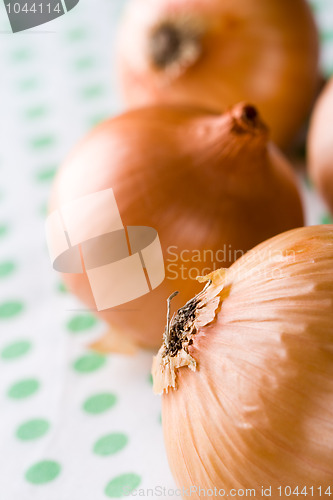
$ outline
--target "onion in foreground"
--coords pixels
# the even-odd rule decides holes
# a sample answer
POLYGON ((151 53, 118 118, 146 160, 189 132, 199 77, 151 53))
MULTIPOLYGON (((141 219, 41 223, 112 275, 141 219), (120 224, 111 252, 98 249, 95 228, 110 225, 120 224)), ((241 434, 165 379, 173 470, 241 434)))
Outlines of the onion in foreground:
MULTIPOLYGON (((272 499, 287 498, 289 491, 288 486, 301 492, 306 486, 308 495, 319 499, 319 486, 323 491, 332 485, 333 469, 333 224, 292 230, 261 244, 241 258, 227 270, 221 269, 200 280, 208 280, 208 286, 174 315, 166 329, 164 342, 153 364, 154 389, 158 393, 164 392, 162 415, 164 433, 169 462, 179 488, 195 486, 205 489, 256 489, 256 496, 261 496, 261 487, 272 488, 272 499), (282 496, 277 489, 282 486, 282 496)), ((199 498, 198 492, 193 492, 191 499, 199 498)))

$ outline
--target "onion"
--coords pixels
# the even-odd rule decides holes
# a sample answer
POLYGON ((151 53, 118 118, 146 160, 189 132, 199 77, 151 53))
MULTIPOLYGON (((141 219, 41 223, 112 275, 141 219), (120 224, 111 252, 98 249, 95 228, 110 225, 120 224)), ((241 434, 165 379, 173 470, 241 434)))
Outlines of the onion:
POLYGON ((117 54, 121 86, 126 102, 131 106, 143 105, 151 103, 186 103, 223 111, 229 106, 243 100, 252 102, 257 106, 265 121, 271 128, 273 142, 283 147, 290 143, 309 111, 318 82, 318 35, 311 12, 305 0, 132 0, 128 7, 126 16, 120 30, 117 46, 117 54))
POLYGON ((310 128, 308 139, 308 147, 309 167, 310 175, 314 183, 320 191, 333 214, 333 117, 333 77, 328 83, 319 98, 317 102, 311 119, 310 128))
MULTIPOLYGON (((165 340, 153 364, 154 392, 163 392, 162 420, 169 462, 178 486, 224 489, 228 493, 232 489, 255 489, 257 497, 262 497, 261 487, 272 488, 271 498, 288 498, 289 485, 293 491, 298 486, 300 493, 306 485, 308 497, 319 498, 319 486, 323 491, 332 484, 333 470, 333 225, 294 229, 261 244, 242 257, 227 270, 221 269, 200 280, 208 280, 208 286, 196 297, 190 301, 174 316, 165 331, 165 340)), ((192 499, 203 497, 192 490, 192 499)))
MULTIPOLYGON (((240 104, 224 115, 180 107, 157 107, 132 111, 110 120, 99 126, 83 140, 61 168, 54 185, 50 207, 51 211, 61 208, 66 203, 89 194, 112 188, 124 226, 149 226, 158 231, 166 266, 166 278, 162 284, 148 294, 130 302, 98 313, 110 326, 110 333, 94 347, 103 351, 115 349, 112 333, 148 348, 160 345, 164 320, 163 305, 167 296, 176 288, 182 288, 185 298, 190 298, 198 289, 196 275, 213 271, 217 253, 224 266, 228 266, 241 254, 262 241, 282 231, 303 225, 303 216, 300 198, 293 173, 287 162, 268 139, 268 133, 255 108, 245 104, 240 104), (211 253, 205 260, 205 250, 211 253)), ((64 279, 70 289, 92 309, 96 307, 86 274, 64 274, 64 279)), ((91 213, 89 225, 102 224, 101 215, 91 213)))

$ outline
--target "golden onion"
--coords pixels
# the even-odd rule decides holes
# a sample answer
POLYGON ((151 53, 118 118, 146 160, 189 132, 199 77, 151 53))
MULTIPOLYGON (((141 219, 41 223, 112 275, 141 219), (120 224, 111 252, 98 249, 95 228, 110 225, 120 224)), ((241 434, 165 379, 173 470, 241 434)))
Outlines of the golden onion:
POLYGON ((318 83, 318 36, 314 20, 307 2, 302 0, 133 0, 128 4, 125 18, 120 31, 117 50, 119 64, 120 82, 126 102, 131 106, 154 104, 189 104, 224 111, 230 106, 244 100, 254 103, 271 129, 273 141, 281 147, 286 146, 294 137, 310 109, 318 83))
POLYGON ((193 488, 191 498, 200 499, 198 487, 206 491, 212 488, 222 489, 231 496, 230 491, 254 490, 257 497, 262 495, 262 488, 271 489, 271 499, 288 498, 290 491, 307 491, 307 496, 319 499, 332 484, 333 472, 333 225, 296 229, 277 236, 257 246, 226 270, 221 269, 200 280, 209 282, 207 287, 175 314, 166 329, 164 342, 153 364, 154 390, 163 393, 162 417, 166 448, 171 469, 179 488, 193 488))
MULTIPOLYGON (((54 211, 78 198, 112 188, 124 226, 146 226, 154 228, 158 233, 165 259, 166 277, 161 285, 131 302, 97 312, 87 273, 78 274, 66 273, 63 277, 69 289, 109 324, 111 330, 93 347, 104 352, 115 350, 120 339, 123 348, 126 339, 142 346, 155 348, 161 344, 164 321, 163 303, 175 288, 182 288, 186 300, 193 296, 199 287, 194 277, 214 270, 215 258, 204 261, 204 252, 209 249, 215 257, 224 247, 227 251, 222 264, 228 267, 238 256, 268 238, 283 231, 303 225, 303 211, 299 192, 291 166, 270 141, 268 131, 254 107, 240 103, 224 114, 183 107, 161 106, 134 110, 105 122, 92 131, 77 147, 65 162, 56 177, 50 203, 50 210, 54 211), (202 262, 195 261, 195 251, 202 262)), ((100 234, 106 233, 101 226, 111 211, 108 205, 102 207, 103 218, 100 213, 91 213, 86 223, 93 233, 98 225, 100 234)), ((96 254, 105 252, 102 241, 95 250, 96 254)), ((118 283, 109 282, 106 286, 116 288, 118 283)))

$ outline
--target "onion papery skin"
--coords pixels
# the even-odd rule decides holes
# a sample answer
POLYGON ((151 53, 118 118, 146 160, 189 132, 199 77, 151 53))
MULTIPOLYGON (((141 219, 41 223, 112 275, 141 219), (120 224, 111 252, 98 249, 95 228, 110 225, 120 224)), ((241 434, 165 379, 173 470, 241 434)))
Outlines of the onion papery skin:
MULTIPOLYGON (((277 236, 253 249, 235 263, 219 278, 218 271, 208 277, 221 286, 220 301, 213 321, 197 329, 187 350, 197 364, 196 372, 183 367, 176 371, 176 388, 163 393, 162 417, 165 442, 170 466, 179 489, 195 485, 205 488, 254 488, 260 498, 261 486, 272 487, 272 499, 280 498, 277 487, 314 487, 314 498, 319 498, 317 487, 332 486, 333 466, 333 224, 296 229, 277 236)), ((159 391, 167 387, 161 376, 160 357, 156 358, 153 371, 155 388, 159 391)), ((202 498, 194 493, 192 499, 202 498)))
POLYGON ((120 86, 126 103, 130 107, 163 103, 196 105, 223 111, 240 101, 251 101, 257 106, 265 121, 271 128, 273 141, 283 148, 290 143, 309 112, 319 83, 318 56, 318 33, 308 3, 303 0, 133 0, 129 4, 118 36, 117 53, 120 86), (181 40, 189 41, 184 50, 184 55, 164 66, 157 65, 151 52, 156 50, 155 33, 162 27, 171 25, 181 40))
MULTIPOLYGON (((157 230, 164 254, 166 273, 165 281, 150 293, 128 303, 99 312, 98 316, 106 321, 115 332, 128 337, 143 347, 159 347, 165 322, 166 299, 174 290, 183 289, 183 297, 174 301, 180 307, 184 299, 192 297, 200 288, 193 275, 189 280, 189 273, 184 272, 184 280, 178 269, 182 263, 187 269, 198 268, 200 274, 214 270, 215 260, 199 263, 177 261, 170 270, 171 261, 170 248, 179 256, 182 249, 187 251, 186 258, 194 251, 208 249, 215 253, 223 248, 232 249, 231 260, 227 251, 223 265, 227 267, 232 263, 234 252, 244 252, 268 238, 285 230, 303 225, 302 204, 292 168, 269 140, 267 129, 251 106, 240 104, 224 115, 183 107, 154 107, 132 111, 108 121, 99 126, 80 143, 61 168, 55 180, 50 205, 50 212, 82 196, 112 188, 124 226, 148 226, 157 230), (175 265, 178 273, 175 279, 175 265)), ((86 274, 64 274, 63 278, 69 289, 92 309, 96 308, 86 274)), ((98 222, 92 217, 91 226, 98 222)))
POLYGON ((322 92, 316 104, 311 120, 308 138, 308 149, 309 169, 310 177, 323 196, 333 216, 333 79, 332 77, 322 92))

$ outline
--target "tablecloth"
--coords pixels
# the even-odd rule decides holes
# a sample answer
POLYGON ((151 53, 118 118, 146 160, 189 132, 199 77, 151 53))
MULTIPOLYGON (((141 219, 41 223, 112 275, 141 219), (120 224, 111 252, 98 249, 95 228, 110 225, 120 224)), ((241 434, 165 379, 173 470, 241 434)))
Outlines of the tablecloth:
MULTIPOLYGON (((125 488, 138 492, 145 490, 145 497, 158 495, 146 490, 160 486, 160 498, 176 498, 175 486, 168 467, 163 444, 159 398, 152 394, 150 371, 151 353, 141 352, 133 358, 116 355, 106 357, 89 351, 86 345, 104 332, 104 327, 62 286, 59 276, 52 268, 46 247, 44 227, 47 201, 52 180, 59 165, 78 139, 104 118, 122 110, 115 79, 113 46, 116 27, 125 2, 120 0, 82 0, 71 12, 47 24, 25 32, 12 34, 4 6, 0 4, 0 302, 0 500, 100 500, 121 496, 125 488)), ((330 0, 317 0, 311 3, 321 28, 322 50, 321 64, 326 76, 333 74, 333 10, 330 0)), ((301 179, 308 224, 330 222, 327 211, 307 180, 301 179)))

